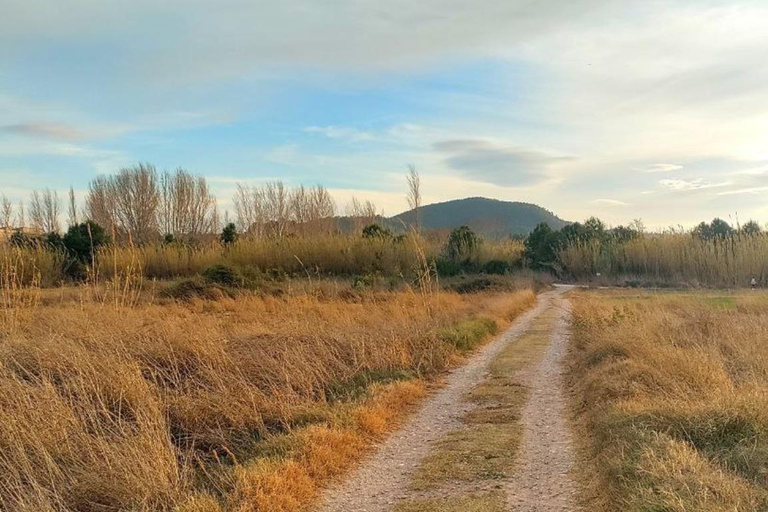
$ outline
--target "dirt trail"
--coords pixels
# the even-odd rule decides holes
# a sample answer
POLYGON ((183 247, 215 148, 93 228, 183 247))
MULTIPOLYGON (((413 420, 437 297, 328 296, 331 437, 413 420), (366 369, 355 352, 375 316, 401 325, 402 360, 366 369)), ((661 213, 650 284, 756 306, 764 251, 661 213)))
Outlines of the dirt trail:
POLYGON ((576 492, 575 484, 570 475, 574 466, 573 441, 567 422, 567 404, 562 389, 562 359, 566 353, 570 319, 570 306, 567 300, 559 298, 554 301, 554 307, 561 308, 561 313, 552 333, 549 349, 538 366, 521 373, 520 380, 529 386, 529 396, 520 421, 524 429, 523 441, 518 456, 515 476, 505 485, 509 502, 515 512, 569 512, 575 510, 574 499, 576 492))
MULTIPOLYGON (((430 451, 432 443, 462 425, 461 419, 473 406, 465 400, 466 394, 484 378, 489 364, 507 346, 526 332, 533 320, 551 307, 563 307, 561 296, 569 288, 561 287, 540 295, 535 307, 518 318, 507 331, 485 347, 465 365, 453 371, 447 378, 447 384, 426 402, 404 427, 390 437, 373 456, 362 464, 345 483, 327 491, 318 510, 322 512, 388 512, 401 500, 407 497, 409 483, 417 467, 430 451)), ((564 309, 553 337, 552 345, 544 359, 530 376, 531 394, 531 406, 525 409, 526 434, 520 457, 518 485, 511 481, 508 487, 511 504, 519 504, 520 511, 535 511, 542 510, 567 511, 569 508, 552 508, 548 504, 567 503, 572 490, 567 474, 572 464, 568 437, 558 437, 567 431, 563 418, 565 404, 559 390, 559 360, 562 355, 567 325, 566 313, 564 309), (534 500, 543 499, 542 508, 536 508, 534 500), (533 410, 537 402, 541 411, 533 410), (564 449, 567 455, 559 454, 564 449)))

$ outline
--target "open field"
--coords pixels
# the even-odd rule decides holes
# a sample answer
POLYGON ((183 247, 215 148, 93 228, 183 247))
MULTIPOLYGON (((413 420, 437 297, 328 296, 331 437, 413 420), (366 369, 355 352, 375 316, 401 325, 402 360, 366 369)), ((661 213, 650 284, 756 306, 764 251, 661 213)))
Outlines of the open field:
POLYGON ((37 290, 42 298, 3 317, 0 356, 0 509, 19 511, 79 511, 96 512, 124 510, 232 511, 292 511, 307 508, 323 485, 346 471, 422 399, 431 380, 534 303, 532 289, 464 294, 374 290, 314 281, 284 286, 279 296, 241 292, 233 299, 224 294, 211 300, 140 299, 129 304, 94 299, 77 291, 37 290))
POLYGON ((570 373, 582 447, 583 464, 584 498, 591 510, 612 511, 759 511, 768 509, 767 475, 768 459, 768 296, 761 292, 692 292, 639 293, 626 290, 606 290, 598 292, 582 291, 574 297, 574 339, 570 361, 570 373))

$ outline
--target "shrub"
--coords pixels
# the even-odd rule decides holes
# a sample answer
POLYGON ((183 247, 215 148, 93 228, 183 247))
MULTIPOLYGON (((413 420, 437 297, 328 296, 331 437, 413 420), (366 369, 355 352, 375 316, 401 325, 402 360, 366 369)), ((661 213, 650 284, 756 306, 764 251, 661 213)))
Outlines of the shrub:
POLYGON ((373 223, 363 228, 362 233, 363 238, 391 238, 392 234, 390 230, 382 227, 378 224, 373 223))
POLYGON ((217 264, 207 268, 203 273, 203 276, 207 281, 218 284, 231 287, 240 287, 244 285, 244 278, 240 272, 235 268, 220 264, 217 264))
POLYGON ((198 298, 209 300, 216 300, 225 296, 232 296, 232 293, 222 288, 216 284, 199 278, 191 278, 179 281, 168 286, 160 291, 160 296, 173 299, 187 300, 198 298))
POLYGON ((511 265, 507 261, 501 260, 490 260, 483 265, 483 271, 488 274, 502 275, 507 273, 511 269, 511 265))

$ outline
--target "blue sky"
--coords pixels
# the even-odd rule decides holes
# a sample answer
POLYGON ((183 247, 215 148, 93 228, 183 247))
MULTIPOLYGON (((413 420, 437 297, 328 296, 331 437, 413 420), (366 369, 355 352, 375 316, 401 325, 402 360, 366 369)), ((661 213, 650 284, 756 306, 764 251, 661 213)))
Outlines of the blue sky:
POLYGON ((477 2, 340 0, 329 4, 300 0, 287 3, 229 0, 214 4, 200 0, 157 2, 138 0, 127 5, 90 0, 68 2, 0 0, 0 151, 0 191, 20 202, 34 189, 52 187, 64 192, 71 184, 82 195, 90 179, 142 161, 163 168, 181 167, 208 177, 223 209, 227 209, 236 182, 281 179, 291 184, 325 184, 342 207, 353 195, 373 200, 387 215, 406 209, 404 171, 411 162, 421 170, 426 202, 478 195, 538 203, 573 221, 594 213, 614 225, 640 218, 653 227, 692 223, 715 216, 768 221, 768 69, 762 63, 768 51, 767 8, 759 2, 692 1, 686 2, 588 0, 583 2, 481 0, 477 2))

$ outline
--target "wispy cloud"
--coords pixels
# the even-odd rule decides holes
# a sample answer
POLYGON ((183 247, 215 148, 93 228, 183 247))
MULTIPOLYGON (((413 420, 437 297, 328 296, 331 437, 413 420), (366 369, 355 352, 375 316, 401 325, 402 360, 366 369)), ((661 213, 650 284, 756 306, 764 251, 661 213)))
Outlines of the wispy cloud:
POLYGON ((640 169, 644 172, 649 173, 662 173, 675 171, 683 169, 683 166, 675 164, 661 163, 652 164, 640 169))
POLYGON ((79 140, 85 138, 85 134, 76 127, 64 124, 52 123, 19 123, 0 126, 0 134, 14 135, 35 138, 70 141, 79 140))
POLYGON ((371 132, 363 131, 354 128, 335 126, 312 126, 305 129, 306 132, 320 134, 330 139, 338 140, 342 140, 354 142, 367 141, 372 141, 377 138, 371 132))
POLYGON ((595 199, 591 201, 592 204, 610 206, 628 206, 631 204, 626 202, 619 200, 607 198, 598 198, 600 199, 595 199))
POLYGON ((658 182, 663 187, 673 191, 688 191, 722 187, 730 185, 732 182, 711 182, 700 178, 690 180, 680 179, 663 179, 658 182))

